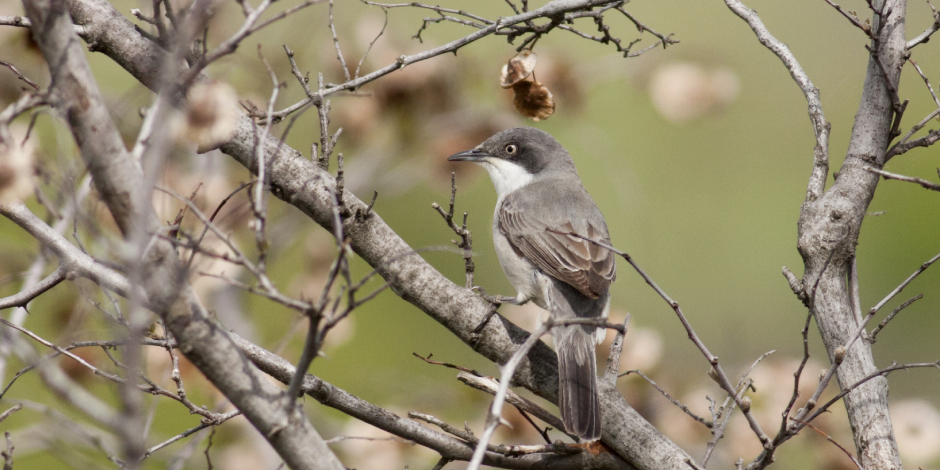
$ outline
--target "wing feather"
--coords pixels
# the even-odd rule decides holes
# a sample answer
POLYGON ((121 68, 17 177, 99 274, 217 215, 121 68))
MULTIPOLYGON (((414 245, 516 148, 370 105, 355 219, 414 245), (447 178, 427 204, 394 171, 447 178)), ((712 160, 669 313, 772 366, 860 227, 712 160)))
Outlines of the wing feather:
MULTIPOLYGON (((598 227, 588 221, 579 225, 586 225, 586 230, 577 230, 570 219, 566 220, 563 214, 542 214, 537 219, 520 210, 519 198, 515 192, 509 195, 504 199, 497 213, 497 221, 499 230, 509 241, 512 246, 543 271, 555 278, 567 283, 590 298, 597 298, 607 291, 616 274, 615 254, 609 250, 580 238, 566 234, 571 233, 610 244, 610 239, 605 226, 598 227)), ((597 207, 591 207, 595 212, 597 207)))

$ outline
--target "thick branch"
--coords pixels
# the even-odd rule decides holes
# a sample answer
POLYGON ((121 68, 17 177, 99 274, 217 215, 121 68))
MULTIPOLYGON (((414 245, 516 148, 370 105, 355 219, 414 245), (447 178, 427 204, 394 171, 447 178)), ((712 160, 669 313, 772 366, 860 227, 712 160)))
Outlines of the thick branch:
MULTIPOLYGON (((432 429, 397 415, 353 395, 310 374, 305 374, 302 389, 306 394, 321 403, 397 436, 410 440, 436 451, 449 460, 469 461, 473 450, 469 444, 444 433, 432 429)), ((524 469, 548 468, 571 469, 597 468, 626 470, 632 468, 617 456, 607 452, 601 452, 596 455, 586 452, 571 455, 537 454, 512 457, 493 452, 487 452, 483 460, 486 465, 503 468, 524 469)), ((294 366, 286 360, 233 334, 233 339, 241 350, 262 370, 283 383, 288 383, 295 372, 294 366)))

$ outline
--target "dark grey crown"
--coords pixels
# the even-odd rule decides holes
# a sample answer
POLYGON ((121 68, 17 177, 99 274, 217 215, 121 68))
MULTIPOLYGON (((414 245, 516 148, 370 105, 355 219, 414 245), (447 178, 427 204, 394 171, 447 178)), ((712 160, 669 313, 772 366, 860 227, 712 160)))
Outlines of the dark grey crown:
POLYGON ((574 167, 571 157, 561 144, 548 133, 539 129, 528 127, 518 127, 505 130, 494 135, 481 144, 480 149, 491 156, 513 162, 523 167, 530 173, 534 174, 546 171, 550 171, 574 167))

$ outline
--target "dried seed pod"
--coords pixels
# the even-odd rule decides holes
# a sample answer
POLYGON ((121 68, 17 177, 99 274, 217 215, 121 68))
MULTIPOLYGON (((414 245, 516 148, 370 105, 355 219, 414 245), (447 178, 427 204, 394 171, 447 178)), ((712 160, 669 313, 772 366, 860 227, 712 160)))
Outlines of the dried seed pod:
POLYGON ((537 121, 546 119, 554 113, 555 105, 552 93, 543 85, 537 81, 521 81, 513 86, 515 96, 513 102, 516 109, 523 115, 537 121))
POLYGON ((232 138, 238 118, 238 96, 236 92, 230 85, 220 82, 201 82, 192 86, 189 91, 186 113, 183 119, 179 140, 197 145, 197 153, 203 153, 216 148, 232 138))
POLYGON ((8 142, 0 139, 0 205, 9 204, 27 199, 34 192, 34 175, 33 156, 34 150, 32 141, 28 141, 22 144, 22 135, 26 134, 25 130, 16 127, 12 133, 7 133, 8 142))
POLYGON ((537 55, 533 52, 529 50, 524 50, 509 60, 507 64, 503 66, 501 73, 501 86, 504 88, 510 88, 526 79, 532 74, 537 61, 537 55))

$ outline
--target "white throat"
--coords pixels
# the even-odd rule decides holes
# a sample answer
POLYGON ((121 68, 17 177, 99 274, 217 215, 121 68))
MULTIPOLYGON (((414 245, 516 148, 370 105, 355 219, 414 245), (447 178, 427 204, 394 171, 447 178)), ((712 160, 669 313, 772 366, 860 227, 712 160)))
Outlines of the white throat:
POLYGON ((523 167, 511 162, 502 159, 491 157, 487 157, 480 163, 488 172, 494 185, 500 203, 505 196, 531 183, 534 179, 534 175, 530 173, 523 167))

